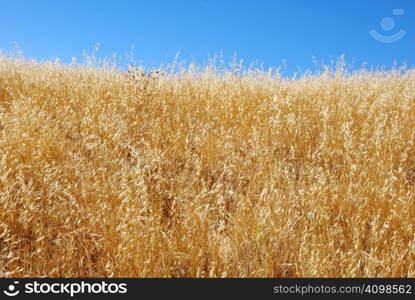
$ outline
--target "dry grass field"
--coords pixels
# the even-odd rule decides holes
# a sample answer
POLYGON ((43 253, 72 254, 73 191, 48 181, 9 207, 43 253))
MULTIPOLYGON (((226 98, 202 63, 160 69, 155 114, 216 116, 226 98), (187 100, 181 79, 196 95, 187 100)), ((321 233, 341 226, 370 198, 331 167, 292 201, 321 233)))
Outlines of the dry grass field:
POLYGON ((351 75, 339 69, 293 80, 263 72, 246 71, 241 77, 229 72, 216 73, 210 69, 170 74, 156 78, 133 78, 119 69, 31 62, 27 60, 0 57, 0 276, 13 277, 359 277, 415 277, 415 70, 397 70, 386 72, 359 71, 351 75))

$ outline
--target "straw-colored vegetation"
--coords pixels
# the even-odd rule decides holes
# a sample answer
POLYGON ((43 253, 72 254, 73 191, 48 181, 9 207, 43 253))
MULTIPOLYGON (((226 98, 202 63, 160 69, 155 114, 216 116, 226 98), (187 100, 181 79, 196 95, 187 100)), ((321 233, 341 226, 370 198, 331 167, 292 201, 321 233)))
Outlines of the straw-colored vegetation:
POLYGON ((0 61, 0 268, 2 276, 95 277, 318 277, 415 276, 415 70, 383 72, 360 72, 350 76, 339 70, 291 80, 252 71, 236 77, 232 72, 215 73, 209 68, 202 72, 189 71, 153 78, 134 78, 116 69, 32 62, 2 57, 0 61))

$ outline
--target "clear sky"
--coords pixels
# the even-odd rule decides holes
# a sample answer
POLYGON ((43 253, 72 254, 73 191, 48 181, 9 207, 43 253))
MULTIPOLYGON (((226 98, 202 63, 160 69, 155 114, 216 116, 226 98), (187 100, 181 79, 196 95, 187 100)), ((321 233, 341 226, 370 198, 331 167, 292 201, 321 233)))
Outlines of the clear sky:
POLYGON ((122 58, 135 45, 135 59, 147 68, 156 67, 162 62, 169 63, 179 51, 180 59, 201 64, 222 50, 226 59, 235 53, 248 64, 253 61, 261 62, 265 68, 281 65, 283 59, 292 71, 299 65, 303 70, 313 66, 313 56, 326 62, 345 53, 347 63, 354 63, 357 67, 362 64, 391 66, 393 62, 415 65, 415 0, 254 0, 112 0, 0 0, 0 48, 8 54, 17 43, 27 57, 43 60, 59 57, 63 62, 69 62, 72 57, 81 57, 84 50, 91 53, 96 43, 100 43, 99 57, 111 56, 115 53, 122 58))

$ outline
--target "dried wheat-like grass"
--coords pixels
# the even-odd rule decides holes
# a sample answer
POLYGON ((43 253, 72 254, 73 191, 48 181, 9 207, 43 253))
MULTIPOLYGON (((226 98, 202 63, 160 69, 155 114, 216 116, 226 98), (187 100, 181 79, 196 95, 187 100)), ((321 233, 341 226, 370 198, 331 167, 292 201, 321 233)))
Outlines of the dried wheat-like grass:
POLYGON ((220 76, 210 70, 166 75, 153 80, 145 79, 133 80, 118 70, 31 62, 0 57, 0 276, 61 277, 357 277, 415 276, 415 207, 414 194, 415 144, 415 70, 380 72, 359 72, 351 76, 338 72, 327 72, 293 81, 261 72, 247 72, 241 75, 225 72, 220 76))

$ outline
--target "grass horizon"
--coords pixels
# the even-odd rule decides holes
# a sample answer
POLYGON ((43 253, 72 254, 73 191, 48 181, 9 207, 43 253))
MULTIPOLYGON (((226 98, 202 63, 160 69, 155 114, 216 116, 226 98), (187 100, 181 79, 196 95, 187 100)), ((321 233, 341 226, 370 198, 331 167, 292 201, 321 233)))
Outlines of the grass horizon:
POLYGON ((57 61, 40 63, 22 58, 0 56, 0 276, 9 277, 415 277, 415 118, 415 70, 404 66, 389 71, 360 69, 350 71, 342 58, 333 65, 297 78, 285 78, 276 68, 270 71, 244 67, 236 60, 225 68, 172 65, 176 71, 157 78, 135 78, 110 63, 100 62, 93 56, 87 56, 86 64, 63 65, 57 61))

